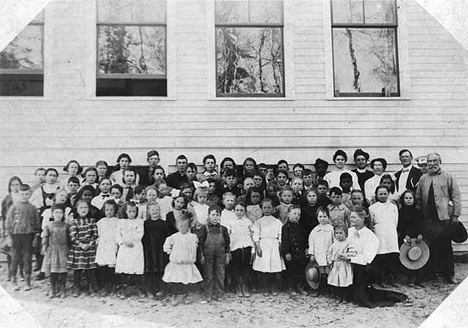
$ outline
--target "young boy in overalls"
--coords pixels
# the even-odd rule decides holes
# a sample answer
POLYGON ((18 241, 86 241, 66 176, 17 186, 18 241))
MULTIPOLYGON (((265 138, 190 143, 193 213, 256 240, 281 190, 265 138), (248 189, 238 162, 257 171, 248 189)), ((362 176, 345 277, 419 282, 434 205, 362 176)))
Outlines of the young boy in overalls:
POLYGON ((207 295, 207 300, 209 303, 212 299, 216 300, 223 295, 224 291, 225 267, 230 261, 230 239, 228 231, 226 227, 220 225, 221 208, 217 205, 209 206, 208 213, 208 222, 204 229, 201 229, 200 234, 200 241, 199 246, 202 251, 201 261, 204 266, 204 273, 205 287, 207 295))

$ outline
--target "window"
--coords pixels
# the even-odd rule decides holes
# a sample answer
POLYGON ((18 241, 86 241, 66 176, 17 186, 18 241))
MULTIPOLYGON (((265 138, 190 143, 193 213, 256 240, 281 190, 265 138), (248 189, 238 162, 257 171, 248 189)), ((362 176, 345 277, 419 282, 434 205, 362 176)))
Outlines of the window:
POLYGON ((97 51, 97 81, 96 96, 167 96, 166 45, 166 1, 160 0, 98 0, 97 51))
POLYGON ((397 9, 396 0, 332 0, 332 29, 334 84, 334 97, 357 97, 361 96, 374 97, 395 97, 400 96, 400 91, 397 43, 397 9))
POLYGON ((251 96, 278 97, 284 97, 284 63, 283 40, 283 1, 269 0, 244 0, 230 1, 216 0, 216 92, 218 97, 251 96))
POLYGON ((0 96, 43 96, 44 75, 43 70, 43 47, 44 25, 44 15, 42 11, 30 24, 26 26, 14 40, 12 40, 4 50, 0 52, 0 96))

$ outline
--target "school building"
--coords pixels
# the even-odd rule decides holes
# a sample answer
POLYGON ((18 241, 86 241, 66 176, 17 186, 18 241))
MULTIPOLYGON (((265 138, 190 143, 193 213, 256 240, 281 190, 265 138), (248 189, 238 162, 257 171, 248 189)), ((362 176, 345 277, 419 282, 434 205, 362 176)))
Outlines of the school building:
MULTIPOLYGON (((461 220, 468 225, 468 165, 466 128, 468 103, 468 51, 433 17, 415 0, 161 0, 58 0, 50 3, 3 51, 0 58, 0 109, 1 141, 0 183, 4 197, 9 176, 18 175, 30 183, 36 167, 61 167, 73 158, 87 167, 102 159, 113 165, 120 152, 132 155, 134 165, 145 165, 147 150, 156 149, 160 152, 162 165, 173 171, 176 156, 183 153, 192 161, 200 164, 204 155, 213 153, 219 161, 226 155, 240 163, 248 156, 271 165, 284 158, 291 164, 299 162, 309 166, 319 157, 332 163, 332 155, 337 148, 347 151, 351 163, 355 148, 362 148, 373 157, 383 157, 389 161, 388 173, 400 169, 398 150, 408 147, 416 157, 437 150, 443 157, 443 169, 453 172, 462 190, 463 207, 461 220)), ((468 245, 457 245, 456 250, 468 250, 468 245)))

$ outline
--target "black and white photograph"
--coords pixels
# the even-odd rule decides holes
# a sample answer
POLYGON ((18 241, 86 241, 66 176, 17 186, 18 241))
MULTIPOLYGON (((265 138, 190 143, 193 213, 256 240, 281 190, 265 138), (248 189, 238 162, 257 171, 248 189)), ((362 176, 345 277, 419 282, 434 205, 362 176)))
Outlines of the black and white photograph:
POLYGON ((468 0, 2 0, 0 4, 0 204, 0 328, 138 328, 295 327, 345 328, 468 327, 468 11, 468 0))

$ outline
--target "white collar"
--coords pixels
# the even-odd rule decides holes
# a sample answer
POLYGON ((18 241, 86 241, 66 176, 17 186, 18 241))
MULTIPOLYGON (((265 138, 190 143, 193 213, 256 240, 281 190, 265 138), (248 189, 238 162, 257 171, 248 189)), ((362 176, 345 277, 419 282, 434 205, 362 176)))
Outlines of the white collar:
POLYGON ((366 167, 365 169, 362 169, 356 168, 356 171, 359 173, 366 173, 367 171, 366 167))
POLYGON ((413 168, 413 167, 412 163, 410 166, 406 167, 407 168, 402 167, 401 171, 403 172, 401 173, 408 172, 413 168))

